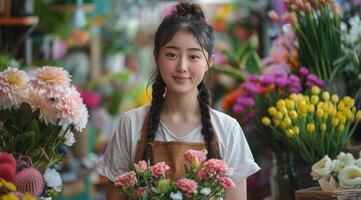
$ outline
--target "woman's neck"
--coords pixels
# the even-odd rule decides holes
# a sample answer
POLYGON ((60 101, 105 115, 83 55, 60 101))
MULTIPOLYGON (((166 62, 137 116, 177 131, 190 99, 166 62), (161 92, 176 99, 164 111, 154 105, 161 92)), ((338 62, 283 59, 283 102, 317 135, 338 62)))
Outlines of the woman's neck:
POLYGON ((162 111, 162 113, 168 116, 171 116, 172 114, 180 116, 184 118, 191 116, 199 115, 200 111, 199 103, 197 98, 197 94, 187 93, 189 94, 181 95, 176 95, 168 93, 167 92, 164 100, 165 100, 162 111))

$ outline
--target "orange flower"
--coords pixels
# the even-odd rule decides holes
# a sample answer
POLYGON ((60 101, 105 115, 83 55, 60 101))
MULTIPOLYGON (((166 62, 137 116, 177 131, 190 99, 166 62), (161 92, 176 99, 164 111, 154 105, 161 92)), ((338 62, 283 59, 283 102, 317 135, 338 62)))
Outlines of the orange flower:
POLYGON ((236 89, 227 94, 223 99, 221 103, 221 106, 223 110, 229 111, 231 108, 236 102, 238 96, 242 93, 243 93, 243 89, 241 88, 237 88, 239 89, 236 89))

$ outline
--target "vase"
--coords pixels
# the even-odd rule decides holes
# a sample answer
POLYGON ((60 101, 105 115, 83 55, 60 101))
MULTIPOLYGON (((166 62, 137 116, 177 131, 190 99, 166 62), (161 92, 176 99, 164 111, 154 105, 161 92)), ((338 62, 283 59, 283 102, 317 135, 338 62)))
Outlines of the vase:
POLYGON ((299 189, 303 189, 311 187, 317 186, 319 185, 317 181, 313 180, 311 173, 312 164, 305 163, 303 160, 296 160, 294 161, 297 171, 296 188, 299 189))
POLYGON ((271 173, 271 178, 270 182, 271 188, 271 192, 274 199, 281 200, 290 200, 294 199, 294 192, 296 188, 296 177, 297 173, 293 163, 293 154, 289 152, 285 151, 279 151, 273 153, 273 165, 271 173))

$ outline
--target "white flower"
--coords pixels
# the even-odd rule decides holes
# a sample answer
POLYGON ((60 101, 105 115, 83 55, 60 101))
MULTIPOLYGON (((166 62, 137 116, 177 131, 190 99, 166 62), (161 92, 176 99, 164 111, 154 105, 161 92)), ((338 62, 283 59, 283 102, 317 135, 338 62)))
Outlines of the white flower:
POLYGON ((211 189, 206 187, 204 189, 203 187, 200 191, 201 194, 205 196, 209 195, 211 193, 211 189))
POLYGON ((340 160, 334 159, 336 160, 332 160, 333 170, 333 171, 337 173, 343 168, 342 164, 343 165, 340 160))
POLYGON ((53 188, 55 191, 60 192, 61 192, 62 186, 62 180, 60 175, 55 169, 47 168, 44 174, 44 178, 46 182, 47 186, 53 188))
POLYGON ((65 145, 70 146, 72 146, 76 141, 74 137, 73 131, 72 133, 69 129, 65 135, 65 145))
POLYGON ((354 188, 357 186, 361 186, 361 168, 358 167, 354 165, 349 165, 351 166, 347 166, 340 171, 338 176, 339 184, 342 188, 349 189, 354 188))
POLYGON ((282 26, 282 32, 286 34, 291 30, 292 30, 292 28, 290 24, 286 24, 282 26))
POLYGON ((356 160, 355 161, 356 166, 357 166, 361 168, 361 158, 360 158, 356 160))
POLYGON ((52 197, 40 197, 39 200, 52 200, 52 197))
POLYGON ((9 67, 7 69, 1 72, 0 73, 0 108, 5 109, 7 109, 18 108, 21 104, 23 102, 27 99, 28 91, 28 84, 29 78, 25 72, 26 71, 19 70, 15 68, 9 67))
POLYGON ((344 154, 346 153, 342 152, 337 156, 337 159, 341 162, 341 166, 344 167, 351 165, 353 165, 355 162, 355 160, 352 154, 348 153, 344 154))
POLYGON ((327 178, 330 175, 333 170, 333 167, 331 159, 326 155, 324 158, 317 162, 312 166, 312 170, 311 175, 315 181, 316 180, 323 178, 327 178))
POLYGON ((174 200, 182 200, 183 199, 182 194, 180 191, 178 191, 175 193, 172 192, 170 195, 171 199, 174 200))

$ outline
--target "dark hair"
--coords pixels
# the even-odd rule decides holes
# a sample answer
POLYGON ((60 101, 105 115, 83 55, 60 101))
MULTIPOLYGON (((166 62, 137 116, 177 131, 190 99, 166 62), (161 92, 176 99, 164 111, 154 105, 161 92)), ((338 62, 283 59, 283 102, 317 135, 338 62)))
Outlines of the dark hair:
MULTIPOLYGON (((156 59, 161 49, 166 43, 170 41, 175 34, 180 31, 184 31, 190 33, 196 38, 202 49, 206 50, 209 58, 214 54, 214 30, 212 26, 207 23, 202 10, 198 4, 180 3, 176 6, 176 10, 164 18, 155 34, 154 45, 154 50, 153 52, 156 59)), ((152 147, 150 142, 154 140, 156 131, 157 131, 160 120, 160 116, 163 105, 163 94, 164 96, 166 86, 161 76, 158 67, 151 80, 152 86, 152 100, 149 113, 148 122, 148 143, 145 149, 143 157, 144 160, 149 160, 153 163, 152 147)), ((220 158, 218 146, 215 139, 215 135, 213 127, 211 123, 210 110, 210 96, 209 91, 204 82, 203 81, 197 86, 198 90, 198 97, 201 113, 202 128, 201 132, 207 144, 208 158, 220 158)), ((207 63, 209 63, 206 55, 207 63)))

